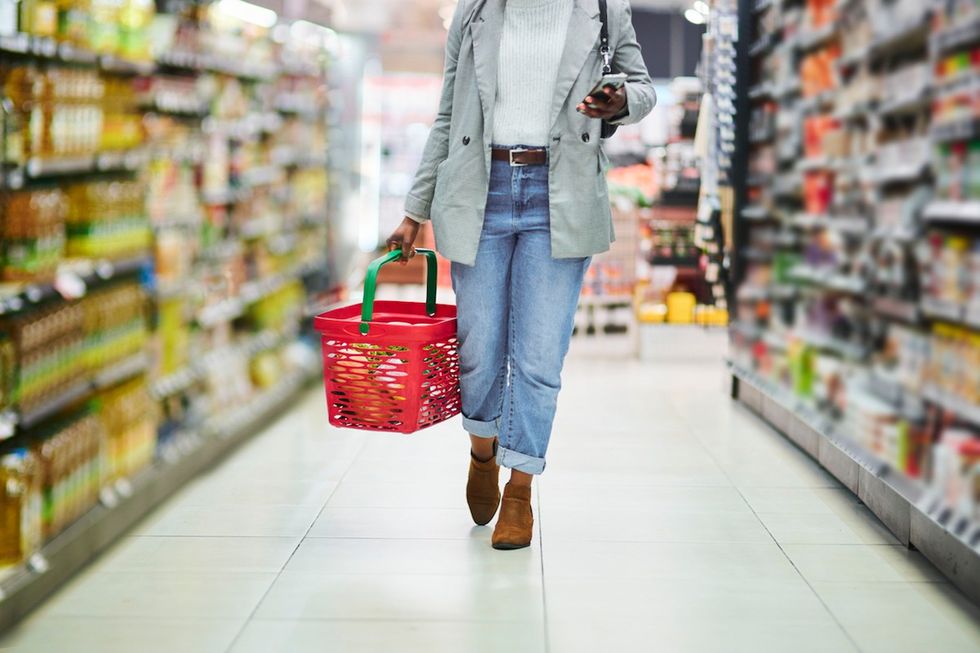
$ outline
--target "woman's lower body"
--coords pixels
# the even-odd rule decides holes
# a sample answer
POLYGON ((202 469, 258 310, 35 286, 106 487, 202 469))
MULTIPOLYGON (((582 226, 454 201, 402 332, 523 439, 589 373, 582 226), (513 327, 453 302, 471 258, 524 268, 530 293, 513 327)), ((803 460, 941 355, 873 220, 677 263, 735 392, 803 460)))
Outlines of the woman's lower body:
MULTIPOLYGON (((573 329, 575 312, 589 258, 555 259, 551 255, 548 166, 511 166, 508 162, 493 161, 484 224, 475 265, 452 264, 452 279, 457 298, 463 424, 474 439, 474 453, 467 496, 476 523, 488 523, 498 507, 497 464, 512 469, 512 482, 507 487, 497 531, 507 524, 509 493, 527 500, 527 515, 529 519, 530 477, 543 472, 561 384, 561 372, 573 329), (481 460, 476 454, 478 449, 491 452, 481 460)), ((495 531, 494 546, 500 544, 495 531)))

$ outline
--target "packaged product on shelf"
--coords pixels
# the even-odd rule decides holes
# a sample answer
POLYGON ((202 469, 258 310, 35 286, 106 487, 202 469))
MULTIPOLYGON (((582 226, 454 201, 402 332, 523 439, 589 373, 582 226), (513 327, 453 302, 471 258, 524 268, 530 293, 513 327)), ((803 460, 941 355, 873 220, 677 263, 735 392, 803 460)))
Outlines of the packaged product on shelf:
POLYGON ((139 111, 136 97, 131 81, 124 79, 109 77, 105 80, 104 106, 102 132, 100 142, 100 150, 107 151, 127 150, 138 147, 143 141, 142 117, 139 111))
POLYGON ((103 424, 95 414, 84 413, 50 429, 34 446, 33 450, 40 463, 43 492, 43 528, 45 540, 58 534, 97 503, 100 491, 106 480, 106 434, 103 424))
POLYGON ((154 334, 154 340, 157 353, 155 358, 157 362, 155 371, 157 377, 165 377, 176 373, 187 368, 190 362, 189 352, 190 342, 190 329, 185 316, 188 312, 186 299, 181 295, 166 297, 158 301, 156 328, 154 334))
POLYGON ((29 411, 45 403, 81 380, 87 371, 82 356, 84 337, 82 326, 83 313, 80 306, 69 304, 23 313, 0 322, 0 327, 13 345, 17 363, 16 367, 13 398, 15 404, 21 411, 29 411))
POLYGON ((140 181, 100 181, 72 184, 67 190, 69 199, 67 252, 70 256, 113 259, 146 254, 150 248, 151 234, 145 211, 145 187, 140 181))
POLYGON ((154 458, 156 442, 157 409, 150 397, 144 378, 138 378, 99 394, 95 399, 99 408, 98 415, 105 427, 107 452, 106 461, 107 467, 106 476, 109 481, 131 477, 149 465, 154 458))
POLYGON ((945 504, 952 507, 959 515, 976 521, 980 519, 980 433, 972 429, 951 427, 943 431, 938 442, 932 446, 932 477, 929 484, 938 490, 945 499, 945 504))
POLYGON ((31 451, 22 448, 0 456, 0 568, 20 563, 40 548, 43 540, 43 508, 40 470, 37 459, 31 451))
POLYGON ((933 326, 929 360, 926 367, 925 380, 929 388, 974 405, 980 404, 980 377, 977 372, 980 361, 980 335, 964 328, 953 325, 940 323, 933 326))
POLYGON ((58 13, 57 4, 51 0, 21 0, 20 7, 20 27, 21 31, 37 36, 46 37, 55 37, 58 32, 58 13))
POLYGON ((146 295, 137 283, 128 283, 95 291, 89 294, 81 303, 83 310, 83 327, 86 338, 85 357, 88 368, 93 372, 141 351, 147 339, 145 312, 146 295))
POLYGON ((45 282, 52 281, 65 252, 66 240, 65 224, 68 213, 68 203, 64 193, 57 189, 45 190, 29 190, 10 192, 0 198, 0 275, 3 281, 45 282))
POLYGON ((283 375, 283 364, 282 357, 278 352, 270 351, 260 352, 251 362, 250 367, 250 375, 252 382, 256 387, 261 389, 273 387, 279 382, 283 375))
POLYGON ((68 68, 52 64, 45 66, 30 63, 12 65, 3 69, 4 91, 11 101, 22 126, 22 158, 37 157, 62 157, 95 153, 99 148, 103 132, 104 111, 102 102, 105 92, 105 82, 96 70, 68 68))
POLYGON ((304 291, 301 281, 293 280, 250 306, 248 312, 249 321, 257 331, 270 330, 280 332, 288 325, 295 323, 302 310, 304 303, 304 291))

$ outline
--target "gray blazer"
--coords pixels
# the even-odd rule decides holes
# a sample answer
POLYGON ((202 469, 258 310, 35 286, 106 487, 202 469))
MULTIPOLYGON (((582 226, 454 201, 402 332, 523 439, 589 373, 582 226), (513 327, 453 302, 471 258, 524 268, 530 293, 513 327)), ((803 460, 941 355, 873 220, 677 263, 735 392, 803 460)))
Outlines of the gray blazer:
MULTIPOLYGON (((498 54, 506 0, 460 0, 448 36, 444 82, 439 111, 427 142, 419 168, 405 204, 405 213, 417 221, 432 220, 438 250, 449 260, 472 266, 476 260, 489 184, 493 115, 496 93, 498 54)), ((601 121, 581 115, 575 108, 600 78, 602 62, 599 52, 600 19, 597 0, 575 0, 566 43, 561 60, 553 103, 549 162, 550 210, 552 257, 559 258, 586 257, 607 250, 614 237, 605 171, 608 163, 600 141, 601 121)), ((637 43, 628 0, 608 0, 608 27, 614 54, 614 71, 627 73, 628 115, 617 124, 639 122, 655 105, 655 93, 637 43)))

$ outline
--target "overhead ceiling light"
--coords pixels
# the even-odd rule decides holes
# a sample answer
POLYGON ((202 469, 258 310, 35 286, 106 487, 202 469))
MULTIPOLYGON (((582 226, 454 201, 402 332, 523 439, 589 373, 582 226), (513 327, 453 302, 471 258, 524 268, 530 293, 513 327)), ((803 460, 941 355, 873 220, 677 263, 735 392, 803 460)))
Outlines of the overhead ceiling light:
POLYGON ((688 8, 684 13, 685 18, 690 22, 696 25, 702 25, 706 23, 706 16, 702 13, 693 8, 688 8))
POLYGON ((276 24, 278 17, 275 11, 241 0, 219 0, 216 7, 220 12, 228 16, 265 28, 270 28, 276 24))
POLYGON ((706 2, 702 0, 697 0, 693 5, 694 9, 705 16, 708 16, 710 12, 710 9, 706 2))

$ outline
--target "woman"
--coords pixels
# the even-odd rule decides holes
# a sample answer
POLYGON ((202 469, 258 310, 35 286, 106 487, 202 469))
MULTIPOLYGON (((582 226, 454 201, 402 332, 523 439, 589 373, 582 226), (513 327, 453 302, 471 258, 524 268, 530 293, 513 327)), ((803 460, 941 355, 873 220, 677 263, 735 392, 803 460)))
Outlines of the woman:
POLYGON ((587 96, 601 78, 603 60, 600 53, 601 15, 599 0, 460 0, 449 33, 441 104, 405 207, 406 218, 388 240, 389 249, 402 248, 405 260, 412 257, 419 224, 431 219, 439 251, 452 261, 452 278, 457 297, 463 424, 471 436, 471 457, 466 496, 474 522, 487 525, 502 505, 492 540, 494 549, 516 549, 528 546, 532 538, 531 482, 543 470, 560 386, 560 376, 585 272, 593 255, 608 249, 613 233, 600 139, 603 121, 613 125, 637 122, 651 111, 656 98, 635 37, 628 0, 609 0, 606 21, 614 71, 629 75, 624 88, 609 94, 608 101, 587 96), (512 470, 501 501, 498 478, 500 465, 512 470))

